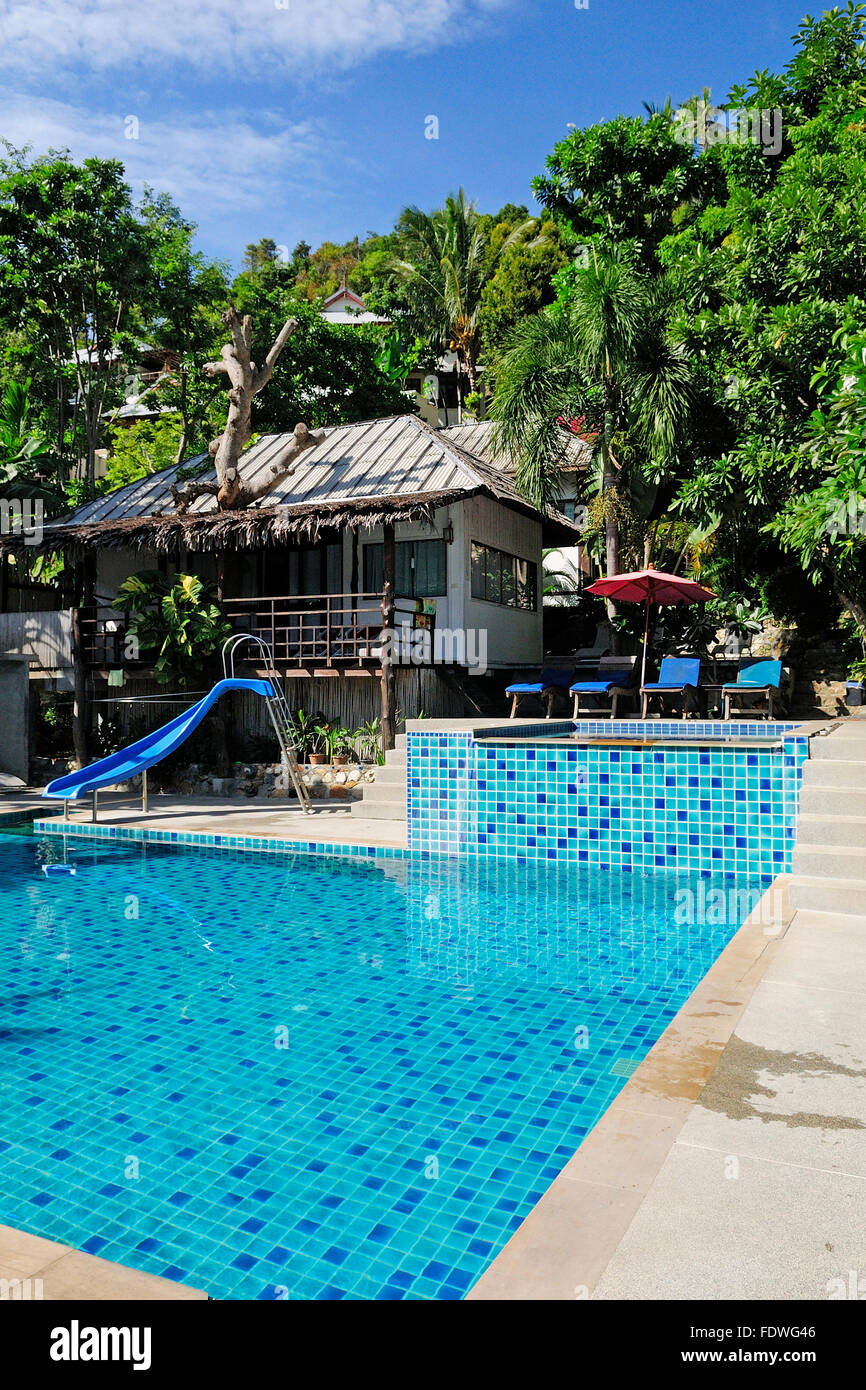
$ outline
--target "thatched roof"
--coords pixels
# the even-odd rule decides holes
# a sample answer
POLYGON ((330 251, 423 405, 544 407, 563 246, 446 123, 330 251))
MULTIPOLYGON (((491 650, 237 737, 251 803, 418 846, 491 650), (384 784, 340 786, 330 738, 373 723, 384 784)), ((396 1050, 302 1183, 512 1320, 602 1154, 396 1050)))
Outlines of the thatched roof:
MULTIPOLYGON (((475 456, 416 417, 406 415, 332 428, 318 445, 299 456, 294 472, 248 510, 221 513, 213 496, 196 497, 184 515, 178 515, 170 490, 199 465, 203 481, 214 481, 215 474, 206 454, 186 464, 182 470, 172 467, 83 505, 65 520, 46 525, 42 549, 114 547, 147 549, 152 551, 245 549, 281 544, 296 536, 314 537, 323 530, 379 526, 382 522, 431 521, 437 508, 479 493, 543 522, 545 544, 566 545, 578 543, 579 530, 558 511, 542 517, 522 497, 508 473, 475 456)), ((266 475, 291 436, 262 436, 241 457, 241 479, 250 486, 266 475)))

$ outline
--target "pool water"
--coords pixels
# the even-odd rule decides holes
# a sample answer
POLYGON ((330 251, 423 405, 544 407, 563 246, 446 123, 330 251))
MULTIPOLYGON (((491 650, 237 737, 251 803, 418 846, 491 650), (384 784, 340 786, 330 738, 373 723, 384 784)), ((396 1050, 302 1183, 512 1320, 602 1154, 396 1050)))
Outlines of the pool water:
MULTIPOLYGON (((205 1290, 216 1298, 462 1299, 551 1182, 740 924, 680 924, 676 896, 699 879, 669 872, 620 874, 584 866, 410 857, 368 859, 196 849, 1 833, 0 844, 0 1221, 205 1290), (42 864, 65 860, 77 873, 45 876, 42 864)), ((759 889, 767 882, 717 877, 702 888, 759 889)))

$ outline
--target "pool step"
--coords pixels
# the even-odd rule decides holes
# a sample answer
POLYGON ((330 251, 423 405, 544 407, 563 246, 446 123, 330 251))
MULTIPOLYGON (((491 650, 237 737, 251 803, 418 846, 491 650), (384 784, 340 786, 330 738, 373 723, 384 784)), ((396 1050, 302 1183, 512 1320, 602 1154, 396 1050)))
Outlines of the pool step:
POLYGON ((362 797, 351 802, 351 814, 360 818, 390 821, 394 823, 394 833, 401 838, 405 835, 407 816, 406 802, 407 768, 406 735, 397 735, 397 747, 386 753, 386 763, 377 769, 375 782, 364 784, 362 797))
POLYGON ((371 797, 370 792, 375 784, 371 784, 365 791, 363 798, 351 803, 352 814, 365 819, 388 820, 398 822, 405 827, 406 821, 406 810, 405 801, 371 797))
POLYGON ((804 781, 800 796, 800 817, 831 817, 857 818, 866 817, 866 787, 826 786, 814 785, 804 781))
POLYGON ((794 875, 789 881, 790 904, 798 912, 803 910, 828 914, 841 914, 854 917, 862 917, 866 908, 866 882, 862 879, 831 879, 817 875, 794 875))
POLYGON ((377 768, 375 783, 366 785, 373 786, 395 786, 405 790, 406 782, 406 764, 404 755, 402 763, 388 761, 386 764, 377 768))
MULTIPOLYGON (((846 814, 838 805, 839 797, 838 792, 834 799, 833 809, 823 814, 802 809, 798 821, 798 845, 818 846, 859 847, 863 852, 863 858, 866 863, 866 811, 860 814, 846 814)), ((862 796, 866 804, 866 794, 853 794, 862 796)))
MULTIPOLYGON (((793 851, 792 872, 796 875, 813 876, 824 875, 831 880, 844 879, 866 879, 866 855, 862 846, 832 843, 803 843, 799 839, 793 851)), ((866 895, 866 881, 863 886, 866 895)))
POLYGON ((829 760, 862 762, 866 761, 866 734, 843 728, 835 731, 830 735, 812 738, 810 746, 810 759, 821 762, 829 760))
MULTIPOLYGON (((812 754, 803 765, 803 787, 843 787, 866 790, 866 759, 855 758, 817 757, 812 754)), ((812 744, 830 745, 831 739, 822 740, 812 740, 812 744)))
POLYGON ((796 841, 792 857, 791 906, 800 911, 862 916, 866 910, 866 721, 856 721, 810 740, 810 758, 804 763, 796 841))

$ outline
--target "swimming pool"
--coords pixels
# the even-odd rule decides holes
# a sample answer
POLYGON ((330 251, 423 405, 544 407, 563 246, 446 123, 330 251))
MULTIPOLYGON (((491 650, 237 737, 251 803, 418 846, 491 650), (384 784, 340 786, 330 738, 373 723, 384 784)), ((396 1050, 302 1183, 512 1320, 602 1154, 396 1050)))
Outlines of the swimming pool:
POLYGON ((760 890, 767 880, 707 878, 667 872, 627 874, 557 864, 433 858, 355 859, 0 834, 0 1221, 205 1290, 218 1298, 462 1299, 574 1151, 740 924, 679 920, 675 895, 714 887, 760 890), (76 875, 46 877, 41 865, 65 857, 76 875))

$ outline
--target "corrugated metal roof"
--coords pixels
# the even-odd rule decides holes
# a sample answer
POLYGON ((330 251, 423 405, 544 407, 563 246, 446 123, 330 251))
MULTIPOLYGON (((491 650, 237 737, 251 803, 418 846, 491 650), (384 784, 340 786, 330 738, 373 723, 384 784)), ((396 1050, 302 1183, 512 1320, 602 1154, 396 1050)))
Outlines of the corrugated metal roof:
MULTIPOLYGON (((493 421, 485 420, 443 427, 438 431, 450 441, 476 457, 507 472, 514 472, 514 462, 510 456, 500 454, 493 448, 493 421)), ((563 432, 563 443, 559 466, 564 471, 586 471, 591 463, 593 450, 591 446, 577 436, 563 432)))
MULTIPOLYGON (((509 477, 483 459, 473 459, 459 444, 410 414, 331 428, 320 443, 299 456, 293 473, 257 503, 262 506, 291 506, 459 490, 473 491, 483 487, 506 499, 525 505, 509 477)), ((82 506, 60 525, 83 525, 124 518, 175 514, 170 488, 177 483, 178 469, 173 467, 132 483, 82 506)), ((291 439, 291 434, 261 436, 242 456, 240 469, 243 480, 248 486, 267 474, 272 464, 291 439)), ((207 515, 218 510, 214 496, 197 497, 188 508, 189 515, 207 515)), ((207 463, 207 455, 200 455, 182 465, 185 470, 207 463)), ((212 466, 201 474, 202 480, 216 480, 212 466)))

